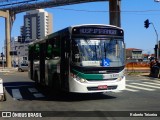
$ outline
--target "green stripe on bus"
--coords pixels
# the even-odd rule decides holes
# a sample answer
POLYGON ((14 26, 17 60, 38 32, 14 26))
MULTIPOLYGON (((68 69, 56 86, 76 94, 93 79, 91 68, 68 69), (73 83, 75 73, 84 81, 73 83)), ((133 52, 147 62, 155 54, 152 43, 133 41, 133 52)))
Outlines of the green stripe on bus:
POLYGON ((73 69, 74 73, 79 77, 82 78, 89 80, 96 80, 94 79, 98 80, 102 80, 103 79, 103 75, 101 74, 86 74, 73 69))

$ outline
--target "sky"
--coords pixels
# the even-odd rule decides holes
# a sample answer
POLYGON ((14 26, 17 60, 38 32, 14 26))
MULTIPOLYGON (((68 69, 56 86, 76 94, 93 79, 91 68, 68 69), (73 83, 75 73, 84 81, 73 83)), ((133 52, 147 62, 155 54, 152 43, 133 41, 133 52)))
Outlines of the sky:
MULTIPOLYGON (((124 29, 125 37, 126 48, 133 48, 142 49, 144 54, 145 53, 150 53, 148 54, 154 53, 154 47, 157 42, 157 39, 156 34, 152 25, 151 24, 147 30, 144 26, 144 21, 147 19, 154 24, 155 27, 159 36, 159 41, 160 39, 160 2, 156 2, 153 0, 121 0, 121 27, 124 29)), ((109 2, 90 2, 92 3, 87 3, 71 5, 57 7, 51 8, 46 8, 45 10, 53 15, 53 30, 54 32, 64 28, 72 25, 83 24, 109 24, 109 2)), ((16 15, 16 18, 12 28, 11 37, 15 37, 20 35, 20 26, 23 26, 23 16, 27 13, 23 12, 25 13, 20 13, 16 15)), ((4 47, 5 33, 5 20, 1 16, 0 21, 0 52, 2 51, 2 47, 4 47)))

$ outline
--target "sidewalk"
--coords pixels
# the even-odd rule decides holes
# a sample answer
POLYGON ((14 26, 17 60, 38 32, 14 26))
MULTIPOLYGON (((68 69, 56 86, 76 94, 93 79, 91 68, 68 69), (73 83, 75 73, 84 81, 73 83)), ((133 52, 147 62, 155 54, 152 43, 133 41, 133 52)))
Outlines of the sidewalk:
POLYGON ((0 68, 0 72, 5 72, 18 71, 18 68, 16 67, 3 67, 5 68, 1 67, 0 68))
POLYGON ((137 72, 146 73, 150 73, 150 68, 148 67, 127 67, 125 68, 126 72, 137 72))
POLYGON ((4 101, 5 100, 5 96, 3 84, 3 81, 0 77, 0 101, 4 101))

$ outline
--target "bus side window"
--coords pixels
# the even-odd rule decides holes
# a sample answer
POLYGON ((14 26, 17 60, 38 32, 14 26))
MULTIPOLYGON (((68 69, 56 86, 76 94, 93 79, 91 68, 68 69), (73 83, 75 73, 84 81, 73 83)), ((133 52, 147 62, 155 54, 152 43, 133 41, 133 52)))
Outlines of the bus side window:
POLYGON ((59 40, 56 39, 54 42, 53 47, 53 55, 55 59, 59 58, 60 56, 60 47, 59 40))
POLYGON ((40 48, 39 44, 36 44, 34 47, 34 59, 39 59, 40 48))
POLYGON ((53 48, 51 44, 48 44, 47 47, 47 57, 48 59, 52 59, 53 48))
POLYGON ((60 57, 60 50, 59 45, 57 41, 58 40, 55 40, 50 43, 48 43, 47 48, 47 54, 46 58, 49 59, 57 59, 57 57, 60 57))

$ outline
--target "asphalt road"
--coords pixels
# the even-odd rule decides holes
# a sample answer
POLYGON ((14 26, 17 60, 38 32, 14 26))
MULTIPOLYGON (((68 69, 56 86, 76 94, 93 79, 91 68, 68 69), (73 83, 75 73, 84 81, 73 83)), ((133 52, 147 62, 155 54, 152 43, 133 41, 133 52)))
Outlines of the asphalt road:
MULTIPOLYGON (((125 120, 131 119, 135 120, 141 119, 139 120, 144 120, 148 119, 149 120, 153 119, 154 120, 158 120, 160 116, 160 80, 158 79, 150 78, 146 76, 126 76, 126 90, 122 91, 113 92, 109 92, 104 94, 70 94, 62 93, 52 94, 52 91, 48 91, 47 89, 40 87, 35 87, 34 82, 29 79, 27 72, 11 72, 7 73, 3 72, 4 73, 0 73, 0 77, 4 80, 4 84, 6 96, 6 101, 0 103, 0 111, 7 111, 18 112, 18 113, 22 112, 21 115, 26 115, 26 111, 32 112, 36 112, 41 111, 42 113, 42 119, 49 120, 75 120, 81 119, 86 120, 84 119, 91 120, 122 120, 127 119, 125 120), (146 111, 152 115, 158 115, 159 117, 146 117, 146 111), (68 112, 61 112, 63 111, 70 111, 68 112), (47 115, 49 117, 43 117, 47 115), (143 117, 139 116, 143 115, 143 117)), ((18 118, 19 119, 28 119, 26 118, 18 118)), ((36 118, 28 118, 35 120, 36 118)), ((12 118, 13 119, 17 120, 17 118, 12 118)), ((38 112, 37 115, 38 117, 38 112)))

